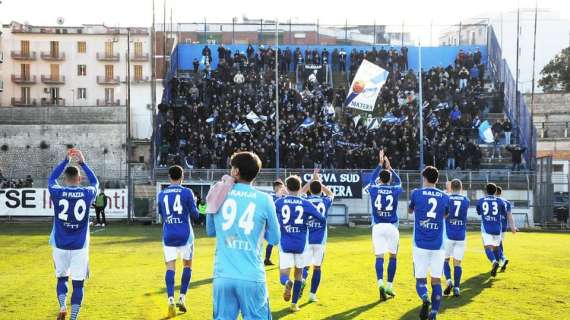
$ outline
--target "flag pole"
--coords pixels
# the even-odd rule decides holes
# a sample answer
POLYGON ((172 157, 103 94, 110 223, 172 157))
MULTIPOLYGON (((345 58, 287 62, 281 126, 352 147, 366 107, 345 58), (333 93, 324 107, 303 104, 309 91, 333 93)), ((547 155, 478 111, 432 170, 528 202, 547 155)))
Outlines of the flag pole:
POLYGON ((420 139, 419 143, 419 147, 420 153, 419 154, 420 160, 419 167, 420 173, 424 167, 424 147, 423 140, 424 142, 423 135, 423 99, 422 76, 422 53, 421 40, 418 44, 418 54, 419 64, 418 68, 419 82, 419 95, 418 99, 419 109, 419 139, 420 139))
POLYGON ((278 60, 279 59, 278 52, 278 18, 275 21, 275 78, 276 76, 275 83, 275 122, 276 120, 275 127, 275 155, 276 159, 275 160, 276 178, 279 178, 280 174, 280 142, 279 119, 279 110, 278 106, 279 102, 279 93, 278 89, 279 85, 278 60))

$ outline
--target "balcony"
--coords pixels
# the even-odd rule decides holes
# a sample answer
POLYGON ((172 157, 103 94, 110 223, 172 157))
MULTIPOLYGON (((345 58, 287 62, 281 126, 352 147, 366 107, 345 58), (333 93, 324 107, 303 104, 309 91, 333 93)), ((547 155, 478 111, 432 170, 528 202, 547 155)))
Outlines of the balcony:
POLYGON ((22 99, 24 98, 18 99, 17 99, 13 97, 11 99, 11 105, 14 106, 33 106, 37 105, 36 100, 37 99, 22 99))
POLYGON ((96 105, 99 106, 120 106, 120 99, 114 100, 101 99, 97 99, 96 101, 96 105))
POLYGON ((36 52, 31 51, 24 53, 20 51, 11 51, 11 58, 15 60, 36 60, 36 52))
POLYGON ((65 99, 61 98, 54 99, 50 98, 42 98, 41 101, 41 106, 65 106, 65 99))
POLYGON ((45 84, 56 85, 61 85, 65 84, 65 76, 55 76, 51 75, 47 76, 43 75, 41 77, 41 82, 45 84))
POLYGON ((0 51, 0 63, 3 63, 3 53, 4 52, 0 51))
MULTIPOLYGON (((130 61, 137 62, 148 62, 150 59, 150 57, 148 53, 144 54, 132 54, 130 60, 130 61)), ((125 57, 127 57, 127 54, 125 54, 125 57)))
POLYGON ((117 54, 113 54, 101 53, 97 52, 96 57, 98 61, 111 62, 116 62, 120 61, 120 56, 117 52, 117 54))
POLYGON ((147 83, 151 80, 150 79, 147 75, 146 77, 142 77, 137 79, 138 78, 132 78, 131 83, 132 84, 142 84, 147 83))
POLYGON ((35 84, 37 83, 36 77, 34 74, 33 76, 27 75, 14 75, 14 73, 11 77, 13 83, 26 85, 35 84))
POLYGON ((97 83, 101 85, 119 85, 120 83, 120 77, 111 77, 101 76, 97 76, 97 83))
POLYGON ((65 53, 59 53, 45 52, 41 52, 41 59, 45 60, 46 61, 64 61, 65 59, 65 53))

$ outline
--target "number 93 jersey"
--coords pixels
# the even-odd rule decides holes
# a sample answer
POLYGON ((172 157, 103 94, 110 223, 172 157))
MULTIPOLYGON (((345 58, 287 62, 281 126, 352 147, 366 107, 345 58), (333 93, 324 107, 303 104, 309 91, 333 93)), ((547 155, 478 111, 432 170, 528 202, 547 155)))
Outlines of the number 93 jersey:
POLYGON ((487 196, 479 199, 477 206, 477 211, 478 215, 481 215, 481 227, 482 232, 493 235, 501 235, 501 216, 506 216, 506 208, 504 202, 499 198, 492 196, 487 196))
POLYGON ((436 188, 421 188, 413 191, 411 197, 409 208, 414 211, 414 245, 419 248, 430 250, 439 250, 443 248, 444 218, 448 211, 449 198, 447 194, 436 188))
POLYGON ((54 225, 50 240, 51 245, 64 250, 75 250, 88 247, 89 240, 88 236, 89 230, 89 209, 96 195, 96 187, 67 187, 56 185, 51 185, 49 189, 51 200, 54 206, 54 225))
MULTIPOLYGON (((317 222, 311 215, 308 222, 309 230, 309 244, 325 244, 327 237, 327 230, 326 223, 317 222)), ((309 195, 306 199, 314 205, 322 216, 327 217, 333 201, 330 197, 325 196, 309 195)))
POLYGON ((192 228, 190 222, 190 214, 197 217, 198 211, 195 204, 193 192, 189 189, 179 185, 170 185, 159 193, 157 201, 158 210, 163 222, 163 241, 165 246, 171 246, 176 247, 183 246, 193 241, 194 237, 192 228))
POLYGON ((305 199, 298 196, 286 196, 279 199, 275 202, 277 217, 281 227, 281 243, 280 241, 281 250, 286 253, 294 253, 299 254, 304 252, 308 239, 308 220, 311 215, 317 222, 324 224, 326 219, 317 209, 312 203, 305 199))

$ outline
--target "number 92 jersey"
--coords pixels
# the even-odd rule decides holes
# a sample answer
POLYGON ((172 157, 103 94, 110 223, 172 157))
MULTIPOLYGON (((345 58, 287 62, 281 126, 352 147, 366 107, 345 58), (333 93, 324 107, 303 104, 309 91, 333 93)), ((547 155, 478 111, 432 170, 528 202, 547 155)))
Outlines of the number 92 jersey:
MULTIPOLYGON (((309 228, 309 244, 325 244, 327 237, 327 231, 326 222, 324 223, 317 221, 310 215, 308 224, 309 228)), ((322 216, 328 217, 328 212, 332 205, 333 200, 329 197, 325 196, 309 195, 306 199, 314 205, 322 216)))
POLYGON ((49 189, 51 200, 53 202, 55 214, 54 219, 54 228, 50 237, 50 244, 62 250, 75 250, 84 248, 88 246, 89 218, 89 209, 96 195, 96 187, 65 187, 57 185, 51 185, 49 189))
POLYGON ((482 232, 493 235, 501 235, 501 216, 506 216, 506 211, 504 202, 499 198, 492 196, 487 196, 479 199, 476 209, 479 216, 480 214, 482 223, 481 227, 482 232))
POLYGON ((158 210, 163 222, 163 239, 164 245, 175 247, 183 246, 192 242, 194 237, 190 222, 190 214, 196 217, 199 214, 194 201, 194 196, 191 190, 179 185, 170 185, 159 193, 157 201, 158 210))
POLYGON ((447 194, 436 188, 423 188, 412 191, 409 207, 414 211, 414 245, 419 248, 430 250, 439 250, 443 248, 444 218, 448 211, 449 198, 447 194))

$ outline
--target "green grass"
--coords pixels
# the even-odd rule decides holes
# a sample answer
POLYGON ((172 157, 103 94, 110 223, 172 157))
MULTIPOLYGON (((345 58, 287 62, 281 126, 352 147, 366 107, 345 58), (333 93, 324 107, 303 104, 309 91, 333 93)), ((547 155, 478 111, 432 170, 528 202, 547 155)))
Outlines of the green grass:
MULTIPOLYGON (((530 233, 509 234, 505 246, 511 262, 506 273, 500 273, 494 280, 489 277, 490 266, 484 255, 479 234, 471 231, 468 237, 468 246, 465 258, 461 298, 443 298, 440 319, 561 319, 570 306, 570 234, 530 233)), ((301 312, 291 315, 287 310, 288 304, 281 300, 282 290, 278 280, 278 271, 275 267, 268 269, 267 278, 274 319, 417 319, 419 303, 412 273, 410 232, 402 232, 398 268, 395 282, 396 298, 379 304, 374 271, 370 229, 333 228, 330 232, 319 295, 320 303, 306 304, 307 294, 301 302, 301 312)), ((157 226, 134 226, 112 225, 105 230, 92 235, 90 254, 91 260, 91 279, 86 283, 84 305, 81 314, 81 319, 163 319, 166 313, 163 258, 160 238, 162 230, 157 226)), ((57 308, 54 273, 50 248, 47 243, 51 226, 47 224, 20 225, 2 224, 0 228, 0 319, 55 319, 57 308)), ((177 319, 210 319, 212 312, 212 266, 215 240, 204 237, 202 230, 197 230, 196 252, 194 261, 192 282, 187 299, 190 309, 188 315, 181 315, 177 319)), ((278 259, 274 250, 274 263, 278 259)), ((177 272, 177 284, 181 276, 177 272)))

